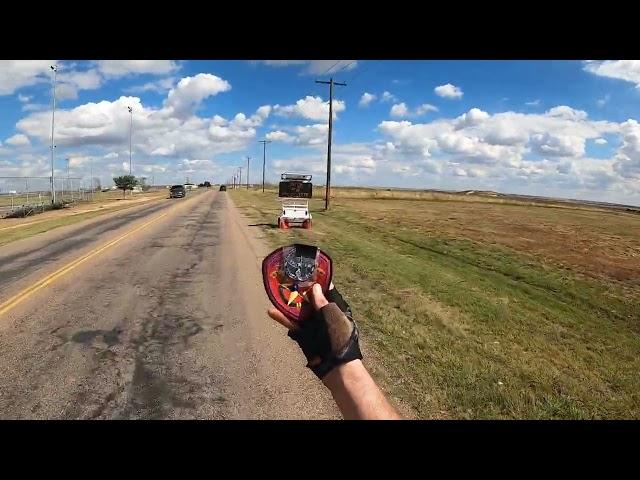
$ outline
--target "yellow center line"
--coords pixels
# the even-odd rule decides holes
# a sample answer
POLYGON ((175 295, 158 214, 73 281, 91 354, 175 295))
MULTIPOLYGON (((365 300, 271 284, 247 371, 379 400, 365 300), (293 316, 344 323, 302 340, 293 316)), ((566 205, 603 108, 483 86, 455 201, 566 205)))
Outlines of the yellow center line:
POLYGON ((148 226, 169 214, 171 212, 166 212, 157 216, 117 238, 102 245, 64 266, 25 289, 4 302, 0 304, 0 315, 5 314, 21 302, 40 290, 74 269, 78 266, 126 238, 148 226))

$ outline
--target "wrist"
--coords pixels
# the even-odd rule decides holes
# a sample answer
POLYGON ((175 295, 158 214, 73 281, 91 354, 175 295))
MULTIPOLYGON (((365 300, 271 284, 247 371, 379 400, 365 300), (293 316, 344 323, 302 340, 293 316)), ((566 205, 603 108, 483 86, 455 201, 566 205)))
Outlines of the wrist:
POLYGON ((325 375, 322 381, 330 391, 334 391, 338 389, 344 389, 346 385, 352 383, 362 376, 362 372, 366 372, 364 365, 360 359, 356 359, 335 367, 325 375))

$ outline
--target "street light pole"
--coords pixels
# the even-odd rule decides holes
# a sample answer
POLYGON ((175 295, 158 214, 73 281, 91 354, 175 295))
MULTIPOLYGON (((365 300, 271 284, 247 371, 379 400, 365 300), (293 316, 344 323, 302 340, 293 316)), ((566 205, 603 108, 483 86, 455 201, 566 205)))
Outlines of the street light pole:
POLYGON ((94 199, 93 179, 92 158, 90 156, 90 176, 91 194, 91 201, 95 200, 94 199))
POLYGON ((132 106, 127 106, 128 110, 130 114, 130 147, 129 151, 130 149, 129 175, 132 175, 132 106))
POLYGON ((71 197, 71 201, 73 202, 73 195, 71 186, 70 181, 70 177, 69 166, 70 162, 69 158, 66 158, 67 174, 67 189, 70 193, 71 197))
POLYGON ((57 66, 50 66, 52 73, 52 113, 51 148, 51 202, 53 206, 55 203, 55 194, 54 171, 54 157, 55 141, 54 137, 55 127, 55 118, 56 96, 56 86, 57 66))
POLYGON ((247 190, 249 190, 249 174, 250 158, 252 157, 248 156, 247 157, 247 173, 246 177, 247 181, 247 190))

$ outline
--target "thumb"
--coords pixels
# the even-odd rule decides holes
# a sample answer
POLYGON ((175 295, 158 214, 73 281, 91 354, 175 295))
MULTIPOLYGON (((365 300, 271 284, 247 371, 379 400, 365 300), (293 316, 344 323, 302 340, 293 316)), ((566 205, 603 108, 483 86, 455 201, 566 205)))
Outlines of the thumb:
POLYGON ((322 291, 321 284, 315 283, 312 288, 312 302, 311 302, 315 310, 319 311, 322 308, 329 303, 322 291))

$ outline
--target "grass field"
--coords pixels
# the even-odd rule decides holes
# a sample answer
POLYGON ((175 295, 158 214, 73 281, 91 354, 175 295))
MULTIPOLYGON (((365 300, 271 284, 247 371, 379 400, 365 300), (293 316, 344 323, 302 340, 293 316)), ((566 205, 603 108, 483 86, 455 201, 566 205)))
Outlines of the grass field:
POLYGON ((131 197, 127 196, 127 200, 122 201, 122 191, 96 192, 93 201, 81 202, 74 208, 51 211, 21 219, 0 219, 0 246, 60 227, 73 224, 105 214, 125 209, 137 204, 136 201, 145 198, 155 199, 166 198, 167 192, 159 189, 142 194, 138 194, 130 201, 131 197), (79 213, 79 209, 88 211, 79 213), (21 227, 21 223, 26 224, 21 227))
POLYGON ((266 193, 234 189, 228 192, 275 246, 298 240, 318 245, 332 255, 337 266, 334 280, 354 309, 366 348, 376 360, 374 372, 392 394, 411 406, 421 418, 640 418, 640 215, 572 206, 539 205, 470 195, 461 200, 444 194, 417 196, 413 192, 396 193, 394 199, 376 190, 363 193, 361 189, 336 189, 330 214, 323 213, 321 200, 313 200, 314 230, 280 231, 274 227, 279 208, 275 189, 266 193))

